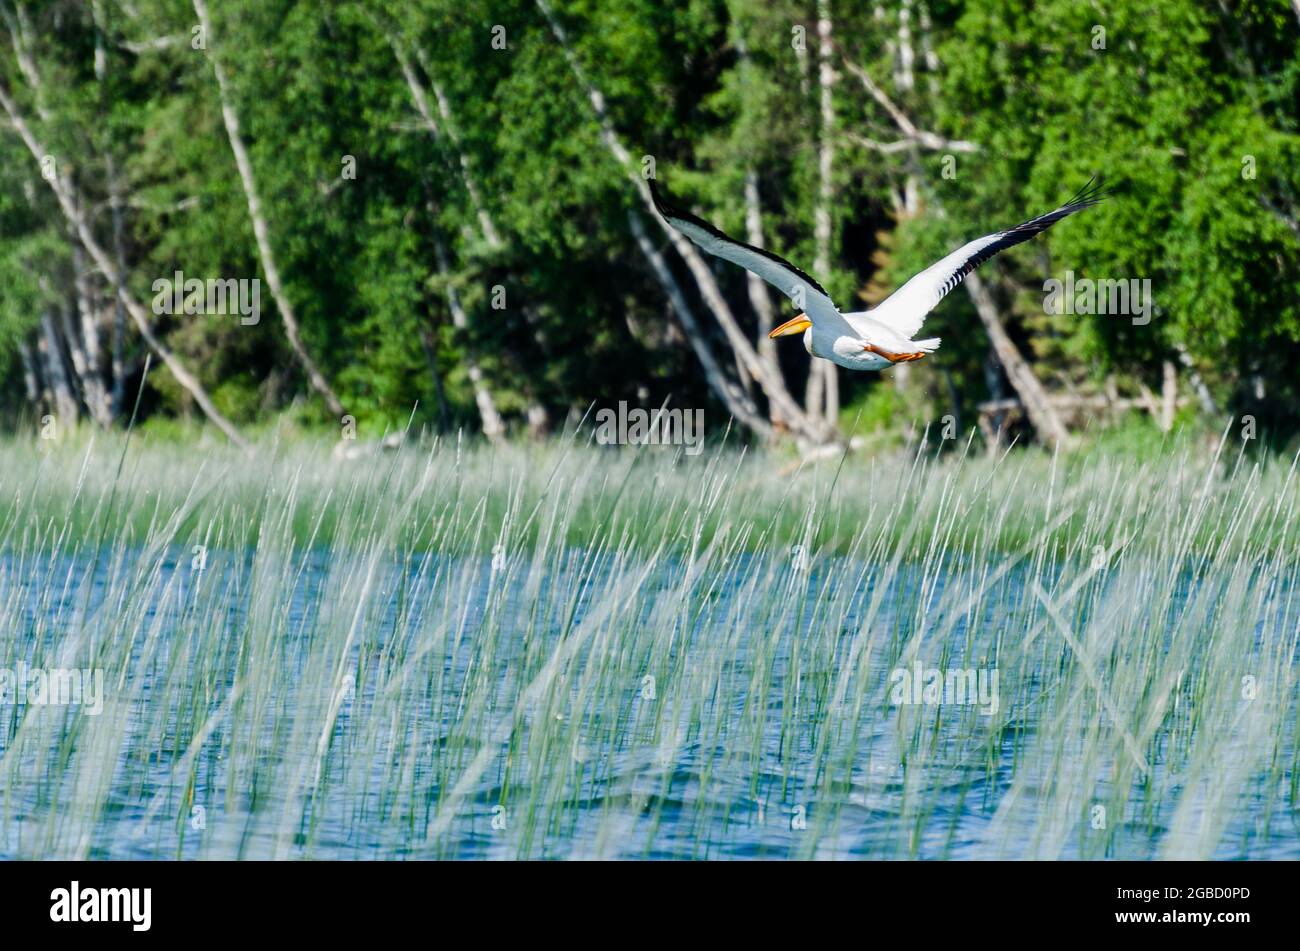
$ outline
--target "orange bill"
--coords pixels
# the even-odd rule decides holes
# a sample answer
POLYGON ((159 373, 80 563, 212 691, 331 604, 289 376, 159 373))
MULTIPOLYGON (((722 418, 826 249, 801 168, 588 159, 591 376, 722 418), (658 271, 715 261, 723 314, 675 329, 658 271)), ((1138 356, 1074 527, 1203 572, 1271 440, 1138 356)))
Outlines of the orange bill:
POLYGON ((797 316, 773 329, 769 334, 769 338, 775 338, 788 335, 802 333, 809 329, 812 325, 806 314, 801 313, 797 316))

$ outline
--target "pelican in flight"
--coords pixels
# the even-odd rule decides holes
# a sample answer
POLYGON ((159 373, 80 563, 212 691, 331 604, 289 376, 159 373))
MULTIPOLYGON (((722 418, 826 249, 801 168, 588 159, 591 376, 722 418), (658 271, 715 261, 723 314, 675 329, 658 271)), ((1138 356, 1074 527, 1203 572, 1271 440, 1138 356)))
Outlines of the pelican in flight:
POLYGON ((916 275, 871 311, 841 313, 825 290, 806 273, 774 253, 732 239, 702 219, 665 201, 652 177, 648 183, 656 208, 669 224, 707 252, 749 270, 787 295, 803 312, 769 332, 771 338, 802 333, 807 352, 852 370, 881 370, 895 364, 918 360, 940 348, 940 338, 913 339, 931 310, 974 269, 1000 251, 1033 238, 1067 216, 1098 203, 1104 196, 1093 180, 1064 205, 1010 229, 989 234, 969 242, 916 275))

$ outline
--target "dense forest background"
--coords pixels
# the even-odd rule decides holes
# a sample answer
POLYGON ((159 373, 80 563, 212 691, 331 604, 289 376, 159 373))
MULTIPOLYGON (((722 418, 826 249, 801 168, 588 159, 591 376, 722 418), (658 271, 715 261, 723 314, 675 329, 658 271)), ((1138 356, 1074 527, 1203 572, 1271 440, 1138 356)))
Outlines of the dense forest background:
POLYGON ((705 407, 710 428, 732 427, 754 442, 832 445, 850 431, 896 441, 946 421, 997 446, 1012 436, 1052 443, 1125 420, 1167 431, 1186 420, 1250 419, 1269 439, 1286 443, 1300 431, 1300 0, 1043 0, 801 0, 388 0, 382 3, 269 0, 0 0, 0 403, 10 431, 125 426, 137 394, 149 426, 210 426, 239 443, 272 424, 336 430, 346 415, 372 437, 407 425, 478 432, 494 440, 560 431, 594 405, 705 407), (770 288, 667 233, 648 200, 644 175, 729 233, 772 249, 813 272, 846 310, 864 309, 959 243, 1052 209, 1097 174, 1113 197, 986 265, 936 309, 925 332, 945 339, 935 356, 879 375, 836 372, 793 341, 768 341, 765 331, 796 312, 770 288), (1150 281, 1151 318, 1052 311, 1043 281, 1073 278, 1150 281), (161 309, 157 281, 259 280, 261 319, 161 309))

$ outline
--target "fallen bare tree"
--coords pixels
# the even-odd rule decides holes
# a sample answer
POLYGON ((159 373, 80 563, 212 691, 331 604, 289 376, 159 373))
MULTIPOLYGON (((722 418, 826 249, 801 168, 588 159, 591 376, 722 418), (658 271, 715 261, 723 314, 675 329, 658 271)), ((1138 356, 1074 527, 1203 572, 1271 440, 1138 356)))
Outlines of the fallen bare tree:
POLYGON ((726 375, 711 348, 679 283, 672 274, 661 254, 650 239, 640 216, 634 211, 629 211, 629 225, 641 251, 646 257, 656 278, 664 289, 683 326, 687 338, 703 368, 710 386, 735 418, 766 441, 775 437, 771 424, 762 416, 754 402, 741 386, 726 375))
POLYGON ((1046 444, 1069 445, 1069 434, 1056 411, 1048 400, 1046 391, 1003 327, 996 303, 991 293, 977 274, 971 273, 965 277, 964 284, 990 339, 991 343, 1011 385, 1018 395, 1041 440, 1046 444))

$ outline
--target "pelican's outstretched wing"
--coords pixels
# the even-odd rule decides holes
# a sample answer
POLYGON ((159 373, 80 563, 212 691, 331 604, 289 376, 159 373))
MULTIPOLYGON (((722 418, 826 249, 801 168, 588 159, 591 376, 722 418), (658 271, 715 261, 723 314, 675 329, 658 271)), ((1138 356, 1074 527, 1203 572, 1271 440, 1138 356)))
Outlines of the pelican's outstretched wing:
POLYGON ((803 310, 814 324, 820 320, 829 322, 840 314, 825 289, 805 272, 774 253, 733 239, 697 216, 666 201, 653 178, 647 181, 656 208, 669 224, 707 252, 752 272, 792 299, 796 306, 803 310))
POLYGON ((1009 229, 973 240, 913 277, 870 313, 871 317, 887 324, 910 339, 920 328, 927 314, 974 269, 1001 251, 1035 237, 1063 218, 1098 203, 1106 197, 1092 179, 1073 199, 1054 210, 1009 229))

